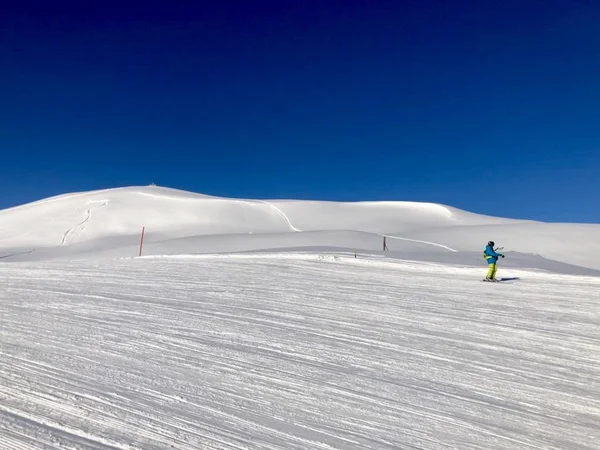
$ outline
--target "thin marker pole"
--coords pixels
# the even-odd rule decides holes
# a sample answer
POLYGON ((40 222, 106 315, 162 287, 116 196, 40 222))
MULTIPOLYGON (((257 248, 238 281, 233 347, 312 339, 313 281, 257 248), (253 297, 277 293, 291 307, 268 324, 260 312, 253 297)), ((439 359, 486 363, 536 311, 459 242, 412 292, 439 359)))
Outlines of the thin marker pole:
POLYGON ((144 239, 145 229, 145 225, 142 229, 140 245, 139 254, 140 258, 142 254, 143 241, 144 239))

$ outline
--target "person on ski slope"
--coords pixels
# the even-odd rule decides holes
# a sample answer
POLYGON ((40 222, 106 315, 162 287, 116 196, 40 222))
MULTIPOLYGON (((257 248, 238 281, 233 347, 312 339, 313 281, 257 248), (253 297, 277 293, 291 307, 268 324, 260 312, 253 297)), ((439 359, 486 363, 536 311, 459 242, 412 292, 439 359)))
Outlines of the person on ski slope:
POLYGON ((486 277, 486 281, 498 281, 496 278, 497 268, 497 264, 498 258, 504 258, 504 255, 496 252, 494 248, 495 243, 493 241, 489 241, 484 251, 484 257, 488 263, 489 269, 486 277))

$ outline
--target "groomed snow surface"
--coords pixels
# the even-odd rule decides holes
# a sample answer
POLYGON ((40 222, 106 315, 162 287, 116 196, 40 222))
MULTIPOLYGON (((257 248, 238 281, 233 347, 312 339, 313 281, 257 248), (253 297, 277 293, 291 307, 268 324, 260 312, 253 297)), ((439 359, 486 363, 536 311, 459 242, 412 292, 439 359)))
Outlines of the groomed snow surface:
POLYGON ((516 281, 496 284, 480 282, 480 270, 370 259, 356 261, 351 255, 276 255, 148 258, 101 263, 7 265, 3 267, 2 314, 2 356, 0 364, 0 448, 36 448, 195 449, 223 448, 311 449, 597 449, 600 438, 600 349, 599 278, 510 271, 516 281))
POLYGON ((155 187, 131 188, 65 195, 0 212, 0 449, 525 449, 598 449, 600 440, 600 328, 599 225, 549 224, 480 216, 441 205, 396 202, 336 203, 223 199, 155 187), (480 250, 490 238, 507 247, 499 269, 500 283, 482 283, 486 268, 480 250), (148 227, 143 258, 136 257, 141 226, 148 227), (379 251, 385 234, 390 252, 379 251))

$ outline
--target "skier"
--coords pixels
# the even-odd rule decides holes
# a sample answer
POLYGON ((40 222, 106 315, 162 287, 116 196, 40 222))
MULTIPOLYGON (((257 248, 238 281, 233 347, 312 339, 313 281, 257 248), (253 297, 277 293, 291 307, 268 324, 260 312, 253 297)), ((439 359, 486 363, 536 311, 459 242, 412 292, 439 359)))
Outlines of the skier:
POLYGON ((490 281, 494 282, 499 280, 496 279, 497 267, 497 261, 499 257, 504 258, 504 255, 496 252, 494 248, 495 243, 493 241, 489 241, 483 253, 483 255, 487 262, 489 267, 485 281, 490 281))

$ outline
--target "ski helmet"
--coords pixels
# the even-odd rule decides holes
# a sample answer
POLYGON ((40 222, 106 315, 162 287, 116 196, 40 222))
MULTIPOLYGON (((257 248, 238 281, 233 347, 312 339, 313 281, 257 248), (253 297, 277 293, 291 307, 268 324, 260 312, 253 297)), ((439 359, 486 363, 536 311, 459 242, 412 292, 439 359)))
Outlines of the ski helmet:
POLYGON ((489 241, 488 244, 489 245, 493 247, 495 245, 494 241, 489 241))

